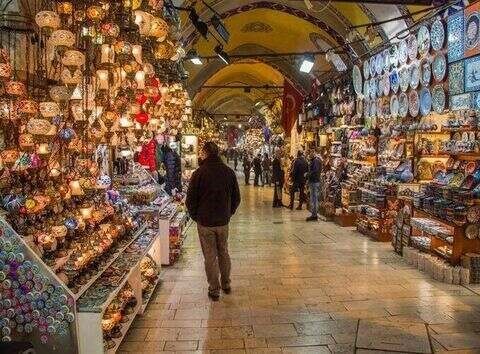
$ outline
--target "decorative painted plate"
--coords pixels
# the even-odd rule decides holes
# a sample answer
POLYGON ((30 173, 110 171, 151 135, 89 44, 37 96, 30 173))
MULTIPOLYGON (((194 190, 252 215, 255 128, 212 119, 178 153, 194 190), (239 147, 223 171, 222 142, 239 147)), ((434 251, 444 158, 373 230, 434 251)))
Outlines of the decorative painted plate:
POLYGON ((427 115, 431 112, 432 106, 432 97, 429 89, 425 87, 420 90, 420 112, 422 116, 426 116, 427 115))
POLYGON ((408 98, 406 94, 407 93, 402 92, 399 96, 398 100, 399 104, 399 115, 401 118, 405 118, 407 116, 409 108, 408 102, 408 98))
POLYGON ((356 102, 356 112, 360 115, 364 114, 363 113, 364 107, 364 100, 362 99, 357 99, 356 102))
POLYGON ((438 51, 442 49, 444 45, 445 41, 445 30, 443 22, 442 22, 440 17, 437 17, 435 21, 432 24, 430 32, 431 41, 431 45, 433 49, 433 50, 438 51))
POLYGON ((383 58, 381 53, 380 53, 375 56, 375 70, 377 75, 379 75, 382 73, 383 69, 384 61, 383 63, 383 58))
POLYGON ((466 50, 473 50, 477 46, 479 42, 480 32, 480 20, 479 13, 475 11, 469 14, 465 21, 464 27, 465 29, 465 39, 464 44, 466 50))
POLYGON ((352 79, 355 92, 357 95, 361 95, 362 93, 362 86, 363 84, 362 79, 362 75, 360 69, 357 65, 354 65, 352 72, 352 79))
POLYGON ((453 63, 449 64, 448 71, 449 95, 455 95, 460 94, 465 92, 465 87, 466 87, 464 79, 465 79, 464 68, 464 61, 458 61, 453 63))
POLYGON ((398 46, 395 44, 389 48, 389 61, 391 66, 396 67, 398 66, 399 61, 399 57, 398 46))
POLYGON ((435 86, 432 91, 432 104, 433 110, 437 113, 441 114, 445 110, 446 102, 446 95, 442 84, 435 86))
POLYGON ((425 58, 421 61, 420 65, 421 77, 420 77, 422 85, 425 86, 429 86, 430 84, 432 74, 430 60, 429 58, 425 58))
POLYGON ((459 11, 455 13, 450 15, 447 20, 447 31, 448 63, 453 62, 462 59, 464 56, 464 11, 459 11))
POLYGON ((399 113, 399 101, 397 96, 396 95, 392 95, 390 99, 390 113, 393 118, 397 118, 399 113))
POLYGON ((409 69, 410 69, 410 86, 412 89, 416 89, 418 87, 420 80, 420 67, 418 61, 417 61, 413 63, 412 64, 409 69))
POLYGON ((418 92, 415 90, 411 90, 409 94, 408 101, 408 110, 410 114, 410 116, 415 117, 418 115, 419 111, 419 99, 418 92))
POLYGON ((385 74, 383 78, 384 82, 383 87, 384 88, 383 93, 386 96, 388 96, 390 92, 391 87, 390 83, 390 79, 388 74, 389 73, 385 74))
POLYGON ((375 64, 375 56, 372 56, 370 59, 369 63, 370 75, 371 78, 375 77, 376 73, 375 64))
POLYGON ((363 63, 363 71, 364 79, 367 80, 369 79, 370 74, 369 61, 367 60, 366 59, 363 63))
POLYGON ((394 68, 391 72, 389 76, 391 89, 394 93, 397 93, 400 85, 400 82, 398 73, 397 69, 394 68))
POLYGON ((370 95, 369 88, 370 90, 369 81, 367 80, 366 79, 363 83, 363 94, 366 99, 368 99, 370 95))
POLYGON ((432 70, 434 79, 437 83, 443 81, 446 75, 447 65, 446 59, 445 55, 444 55, 440 53, 435 56, 435 57, 432 64, 432 70))
POLYGON ((387 49, 383 50, 382 54, 383 68, 383 72, 387 74, 390 68, 390 56, 389 51, 390 50, 387 49))
POLYGON ((418 51, 419 55, 422 57, 428 53, 430 49, 431 39, 429 30, 427 26, 423 25, 419 29, 417 33, 418 51))
POLYGON ((383 117, 384 113, 384 103, 383 98, 379 97, 377 100, 377 107, 376 112, 377 110, 377 116, 379 117, 383 117))
POLYGON ((408 54, 407 43, 405 39, 404 39, 399 42, 398 52, 399 54, 399 62, 400 64, 404 64, 407 62, 408 58, 408 54))
POLYGON ((371 99, 376 98, 377 94, 377 90, 378 86, 377 82, 377 78, 371 78, 370 81, 370 88, 369 90, 371 99))
POLYGON ((377 100, 373 99, 370 102, 370 113, 369 117, 371 118, 375 117, 377 112, 376 111, 377 106, 376 101, 377 100))
POLYGON ((409 68, 405 67, 402 67, 399 72, 400 83, 400 87, 402 92, 406 92, 408 89, 410 82, 410 72, 409 68))
POLYGON ((415 37, 412 33, 407 39, 407 48, 408 56, 411 61, 415 60, 418 54, 418 44, 416 36, 415 37))

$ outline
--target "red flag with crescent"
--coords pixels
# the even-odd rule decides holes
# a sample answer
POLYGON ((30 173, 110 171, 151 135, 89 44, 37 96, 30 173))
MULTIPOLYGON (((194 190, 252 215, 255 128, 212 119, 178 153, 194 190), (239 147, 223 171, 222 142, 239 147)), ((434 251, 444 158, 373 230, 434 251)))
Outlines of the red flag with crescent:
POLYGON ((282 111, 282 127, 284 128, 285 134, 288 138, 291 134, 291 130, 301 111, 302 106, 304 98, 302 94, 287 80, 284 80, 283 102, 282 111))

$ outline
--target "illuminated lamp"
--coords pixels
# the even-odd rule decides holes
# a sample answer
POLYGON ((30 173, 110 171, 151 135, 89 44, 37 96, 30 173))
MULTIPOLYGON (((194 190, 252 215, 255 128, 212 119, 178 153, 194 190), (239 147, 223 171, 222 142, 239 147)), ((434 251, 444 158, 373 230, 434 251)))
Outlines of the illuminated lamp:
POLYGON ((7 81, 5 85, 5 91, 8 95, 16 97, 18 97, 26 95, 26 88, 25 84, 19 81, 7 81))
POLYGON ((10 64, 8 63, 0 63, 0 80, 9 80, 12 74, 12 68, 10 64))
POLYGON ((63 49, 72 47, 75 43, 75 36, 71 31, 62 29, 58 29, 60 30, 55 30, 51 35, 49 40, 51 44, 59 49, 63 49))
POLYGON ((57 6, 57 10, 59 14, 65 15, 69 15, 72 14, 73 10, 73 6, 71 2, 63 1, 65 2, 59 2, 57 6))
POLYGON ((109 88, 109 82, 108 77, 109 79, 109 74, 108 70, 97 70, 96 74, 97 80, 97 88, 100 90, 108 90, 109 88))
POLYGON ((80 181, 78 180, 73 180, 71 181, 70 181, 69 185, 72 197, 73 196, 80 196, 84 195, 84 192, 80 184, 80 181))
POLYGON ((82 219, 87 220, 91 219, 93 210, 93 208, 91 205, 87 204, 83 205, 79 208, 79 210, 80 214, 82 218, 82 219))
POLYGON ((165 38, 167 36, 169 29, 167 22, 162 19, 157 17, 153 17, 151 20, 150 29, 148 34, 149 36, 157 38, 161 40, 165 38))
POLYGON ((68 50, 63 53, 62 62, 63 65, 73 69, 81 66, 85 64, 85 55, 81 52, 77 50, 68 50))
POLYGON ((136 102, 141 105, 144 105, 142 104, 146 103, 147 99, 148 99, 146 95, 142 94, 138 94, 136 97, 136 102))
POLYGON ((44 117, 47 118, 51 118, 56 116, 60 114, 60 109, 59 105, 55 102, 47 101, 49 102, 41 102, 39 105, 40 114, 44 117))
POLYGON ((133 126, 133 123, 129 117, 125 115, 124 115, 120 118, 119 123, 120 128, 129 128, 133 126))
POLYGON ((53 101, 58 103, 65 102, 70 99, 71 99, 71 94, 69 89, 65 86, 52 86, 49 91, 50 96, 53 101))
POLYGON ((137 62, 141 64, 142 64, 143 60, 142 55, 142 46, 140 45, 133 45, 132 48, 132 54, 137 62))
POLYGON ((83 79, 82 71, 79 69, 72 71, 68 68, 64 68, 62 72, 60 77, 63 83, 68 86, 76 86, 81 83, 82 83, 83 79))
POLYGON ((18 111, 23 114, 30 114, 35 115, 38 111, 38 103, 30 99, 25 99, 18 102, 18 111))
POLYGON ((60 25, 60 18, 58 14, 56 12, 52 11, 41 11, 36 14, 35 19, 36 24, 38 25, 40 29, 48 31, 51 31, 57 29, 60 25))
POLYGON ((137 89, 142 90, 145 88, 145 73, 142 71, 138 71, 135 75, 135 80, 137 84, 137 89))
POLYGON ((48 143, 40 143, 38 146, 36 151, 38 155, 49 155, 51 152, 50 147, 48 143))
POLYGON ((136 10, 134 14, 135 14, 134 22, 139 28, 140 35, 144 35, 145 36, 149 35, 149 34, 151 27, 151 22, 153 18, 154 17, 150 14, 140 10, 136 10))
POLYGON ((147 123, 148 123, 149 119, 149 115, 147 113, 143 112, 140 112, 135 115, 135 120, 139 123, 143 125, 147 123))
POLYGON ((102 20, 105 15, 105 12, 101 6, 93 5, 87 8, 86 14, 87 18, 93 21, 94 22, 98 22, 102 20))
POLYGON ((113 48, 108 44, 103 44, 101 47, 101 64, 106 65, 113 65, 115 62, 115 52, 113 48))

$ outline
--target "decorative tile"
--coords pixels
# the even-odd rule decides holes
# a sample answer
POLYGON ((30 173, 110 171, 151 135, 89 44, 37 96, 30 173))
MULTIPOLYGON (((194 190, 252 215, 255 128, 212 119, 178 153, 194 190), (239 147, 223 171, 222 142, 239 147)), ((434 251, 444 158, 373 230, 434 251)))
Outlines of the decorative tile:
POLYGON ((453 110, 463 110, 470 109, 471 105, 471 95, 472 94, 468 93, 467 94, 463 94, 452 96, 450 96, 450 109, 453 110))
POLYGON ((465 86, 465 92, 480 90, 480 56, 474 56, 476 57, 469 58, 465 60, 464 68, 465 86))
POLYGON ((465 84, 464 83, 465 76, 464 73, 464 61, 458 61, 449 65, 449 95, 457 95, 465 92, 464 89, 465 84))
POLYGON ((462 11, 458 11, 458 12, 448 17, 447 28, 448 61, 453 62, 462 59, 464 55, 464 14, 462 11))
POLYGON ((480 53, 479 43, 480 41, 480 12, 479 14, 480 4, 478 3, 474 3, 465 9, 464 14, 464 35, 465 57, 469 57, 480 53))
POLYGON ((471 104, 472 109, 477 110, 475 111, 480 111, 480 91, 476 91, 471 94, 472 103, 471 104))

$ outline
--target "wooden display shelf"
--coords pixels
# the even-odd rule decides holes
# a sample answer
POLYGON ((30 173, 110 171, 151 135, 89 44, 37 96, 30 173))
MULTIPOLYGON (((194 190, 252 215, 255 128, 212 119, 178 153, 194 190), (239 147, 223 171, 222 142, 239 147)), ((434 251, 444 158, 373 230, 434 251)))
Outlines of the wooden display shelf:
POLYGON ((429 236, 431 240, 430 249, 430 253, 436 255, 440 255, 447 260, 453 265, 456 265, 460 263, 462 255, 470 252, 474 253, 480 251, 480 239, 477 238, 472 240, 465 237, 464 229, 464 225, 457 225, 456 223, 442 219, 436 216, 415 207, 413 209, 414 216, 418 216, 434 220, 453 229, 453 244, 440 237, 426 233, 425 234, 429 236), (449 246, 452 250, 452 254, 449 256, 438 251, 437 248, 443 246, 449 246))
POLYGON ((350 227, 355 226, 357 217, 357 213, 350 213, 342 212, 342 214, 333 216, 333 221, 338 225, 342 227, 350 227))
POLYGON ((367 236, 368 236, 376 241, 381 242, 390 242, 392 238, 390 234, 382 232, 378 230, 374 230, 365 228, 357 224, 357 231, 367 236))

